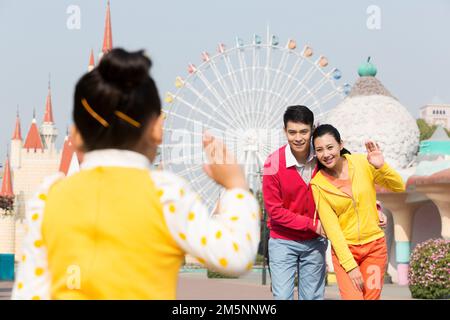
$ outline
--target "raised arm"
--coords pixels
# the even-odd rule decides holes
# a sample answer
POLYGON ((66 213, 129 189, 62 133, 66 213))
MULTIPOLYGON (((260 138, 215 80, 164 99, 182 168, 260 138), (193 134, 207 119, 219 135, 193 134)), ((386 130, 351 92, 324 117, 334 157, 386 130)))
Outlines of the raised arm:
POLYGON ((220 211, 213 218, 196 193, 192 191, 187 182, 173 175, 162 172, 152 174, 157 185, 161 190, 164 215, 173 238, 187 252, 196 257, 199 261, 220 272, 234 275, 243 273, 251 268, 256 256, 260 234, 260 211, 257 201, 248 190, 244 175, 233 154, 228 152, 223 142, 205 133, 203 142, 206 154, 208 158, 208 164, 204 166, 205 172, 217 183, 223 186, 226 190, 218 207, 220 211))
POLYGON ((367 152, 367 159, 369 163, 369 166, 374 178, 374 183, 378 185, 394 192, 405 192, 405 185, 401 176, 392 168, 384 161, 384 158, 380 148, 379 148, 378 144, 372 141, 366 141, 365 144, 367 152))
POLYGON ((251 269, 256 256, 260 237, 259 230, 260 213, 258 203, 252 194, 243 188, 235 188, 226 190, 220 202, 220 211, 212 216, 197 194, 191 189, 187 181, 167 172, 152 172, 152 177, 157 187, 160 191, 165 220, 172 236, 180 247, 186 252, 195 257, 203 264, 224 274, 239 275, 251 269))

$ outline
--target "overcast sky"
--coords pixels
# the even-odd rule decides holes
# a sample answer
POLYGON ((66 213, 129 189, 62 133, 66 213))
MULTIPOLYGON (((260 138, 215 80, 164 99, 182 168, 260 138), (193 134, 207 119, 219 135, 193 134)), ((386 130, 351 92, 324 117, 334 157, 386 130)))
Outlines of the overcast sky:
MULTIPOLYGON (((152 73, 158 84, 162 96, 166 90, 172 90, 175 77, 185 74, 188 62, 199 63, 202 50, 214 51, 219 41, 233 46, 235 37, 239 36, 248 42, 254 33, 264 35, 268 24, 283 44, 289 38, 296 39, 300 48, 307 44, 328 57, 331 65, 341 68, 344 82, 353 84, 357 77, 357 67, 370 55, 378 70, 377 78, 406 106, 413 116, 417 118, 419 108, 426 103, 435 102, 450 103, 450 1, 444 0, 421 1, 417 0, 345 0, 341 1, 329 0, 314 1, 292 0, 229 0, 225 1, 183 0, 146 1, 141 0, 111 0, 111 9, 114 46, 121 46, 127 49, 146 49, 154 61, 152 73), (379 29, 368 28, 367 21, 374 22, 366 11, 370 5, 376 5, 380 11, 379 29)), ((106 0, 42 0, 38 1, 0 0, 0 106, 2 113, 0 119, 0 156, 3 161, 13 130, 17 105, 22 119, 22 136, 26 135, 35 107, 38 123, 42 121, 47 91, 48 74, 51 73, 52 95, 55 120, 60 133, 58 143, 60 147, 67 126, 71 124, 72 97, 74 85, 87 68, 90 49, 94 48, 96 59, 102 45, 106 0), (71 4, 80 9, 80 28, 71 29, 66 25, 72 14, 66 12, 71 4)))

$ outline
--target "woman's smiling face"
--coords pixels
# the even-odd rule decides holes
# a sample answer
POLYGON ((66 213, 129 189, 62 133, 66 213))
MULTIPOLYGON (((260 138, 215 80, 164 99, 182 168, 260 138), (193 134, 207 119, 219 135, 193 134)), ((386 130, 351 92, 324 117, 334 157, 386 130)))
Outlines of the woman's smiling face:
POLYGON ((342 143, 337 141, 333 135, 327 133, 321 136, 314 139, 314 146, 317 158, 326 168, 331 169, 335 167, 341 157, 340 153, 343 147, 342 143))

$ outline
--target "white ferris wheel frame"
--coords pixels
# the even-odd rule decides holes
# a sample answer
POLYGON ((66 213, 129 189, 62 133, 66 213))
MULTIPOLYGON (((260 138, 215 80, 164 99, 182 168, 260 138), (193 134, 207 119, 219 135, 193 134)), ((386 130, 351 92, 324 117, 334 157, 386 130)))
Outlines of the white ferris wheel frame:
MULTIPOLYGON (((279 119, 270 112, 270 104, 277 95, 286 107, 291 100, 306 101, 311 99, 315 102, 308 105, 311 109, 316 108, 320 111, 315 113, 316 119, 320 119, 326 114, 321 107, 336 96, 344 97, 349 85, 345 84, 338 87, 334 81, 340 78, 334 78, 333 74, 340 71, 334 68, 327 72, 323 70, 328 64, 323 67, 317 63, 325 56, 321 56, 315 61, 304 55, 306 49, 311 47, 307 46, 300 52, 288 46, 294 41, 289 39, 286 46, 278 46, 278 40, 275 35, 271 35, 267 30, 267 43, 257 41, 258 36, 254 34, 252 43, 244 45, 240 38, 236 38, 236 46, 226 49, 223 44, 219 44, 219 52, 210 57, 207 53, 203 53, 204 60, 197 68, 193 64, 189 65, 190 73, 184 80, 177 76, 176 83, 177 89, 174 94, 167 92, 166 100, 171 106, 176 102, 186 105, 190 108, 188 115, 171 112, 171 108, 164 110, 167 118, 174 116, 201 126, 204 124, 190 116, 193 111, 197 112, 211 121, 219 124, 219 119, 210 116, 221 107, 227 105, 232 108, 221 108, 229 112, 221 115, 223 119, 227 118, 228 123, 220 123, 225 127, 230 124, 236 124, 233 129, 264 128, 275 128, 280 124, 274 122, 279 119), (254 109, 259 103, 247 103, 238 100, 243 98, 253 102, 255 98, 260 100, 265 99, 261 116, 255 119, 247 118, 243 120, 238 117, 233 118, 240 106, 247 106, 248 116, 259 113, 254 109), (272 66, 272 55, 274 50, 280 50, 282 57, 277 67, 272 66), (197 98, 194 103, 184 100, 182 94, 185 90, 190 90, 197 98), (259 65, 259 58, 256 54, 256 50, 266 49, 266 58, 265 65, 259 65), (290 55, 295 55, 296 60, 291 72, 287 73, 285 69, 290 55), (332 88, 329 93, 321 97, 315 96, 326 83, 332 88), (229 58, 236 50, 240 68, 234 68, 229 58), (305 85, 313 77, 316 72, 320 73, 321 79, 311 87, 305 85), (252 66, 247 66, 244 54, 248 49, 252 50, 252 66), (260 87, 255 87, 257 70, 263 71, 263 79, 260 87), (210 68, 216 78, 212 83, 202 72, 210 68), (204 84, 204 89, 201 93, 191 82, 198 79, 204 84), (241 80, 245 88, 239 87, 238 76, 247 78, 249 69, 252 73, 252 81, 242 78, 241 80), (222 58, 228 73, 221 73, 216 63, 220 63, 222 58), (212 108, 212 113, 197 107, 199 101, 212 108), (296 78, 306 60, 307 70, 300 79, 296 78), (205 94, 206 90, 211 93, 220 104, 214 104, 205 94), (229 94, 224 98, 217 92, 215 85, 219 85, 222 91, 229 94), (276 74, 270 88, 266 88, 272 74, 276 74), (293 85, 295 89, 286 97, 282 97, 293 85), (285 76, 289 79, 280 87, 280 82, 285 76), (225 82, 226 78, 231 78, 232 88, 225 82), (258 66, 253 65, 258 59, 258 66), (303 90, 303 95, 299 97, 303 90)), ((256 145, 257 131, 243 138, 247 140, 244 154, 239 156, 244 157, 243 163, 247 179, 251 188, 255 191, 259 190, 264 160, 256 145), (257 164, 257 169, 252 165, 257 164)), ((187 161, 185 157, 173 159, 162 159, 164 165, 180 162, 187 161)), ((213 187, 215 183, 210 180, 205 182, 198 191, 201 195, 207 188, 213 187)), ((165 156, 164 152, 166 148, 178 146, 175 144, 163 143, 161 155, 165 156)), ((188 166, 176 174, 183 176, 188 174, 192 167, 188 166)), ((263 146, 265 155, 272 150, 267 150, 267 146, 263 146)), ((165 131, 170 132, 173 128, 165 126, 165 131)), ((244 137, 236 135, 234 139, 241 139, 244 137)), ((192 136, 202 134, 193 132, 192 136)))

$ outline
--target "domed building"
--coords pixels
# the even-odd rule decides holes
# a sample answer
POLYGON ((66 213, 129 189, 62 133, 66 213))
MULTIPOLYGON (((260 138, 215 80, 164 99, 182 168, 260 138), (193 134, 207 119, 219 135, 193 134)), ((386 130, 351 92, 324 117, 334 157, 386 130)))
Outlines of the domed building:
POLYGON ((419 130, 415 120, 407 110, 383 85, 375 76, 377 72, 376 67, 371 63, 369 58, 367 62, 359 67, 358 72, 360 77, 353 86, 348 96, 335 108, 326 115, 322 122, 331 124, 337 128, 340 132, 346 148, 354 153, 366 153, 364 142, 369 139, 376 141, 383 151, 386 161, 393 167, 397 169, 404 169, 411 165, 417 153, 419 145, 419 130))

